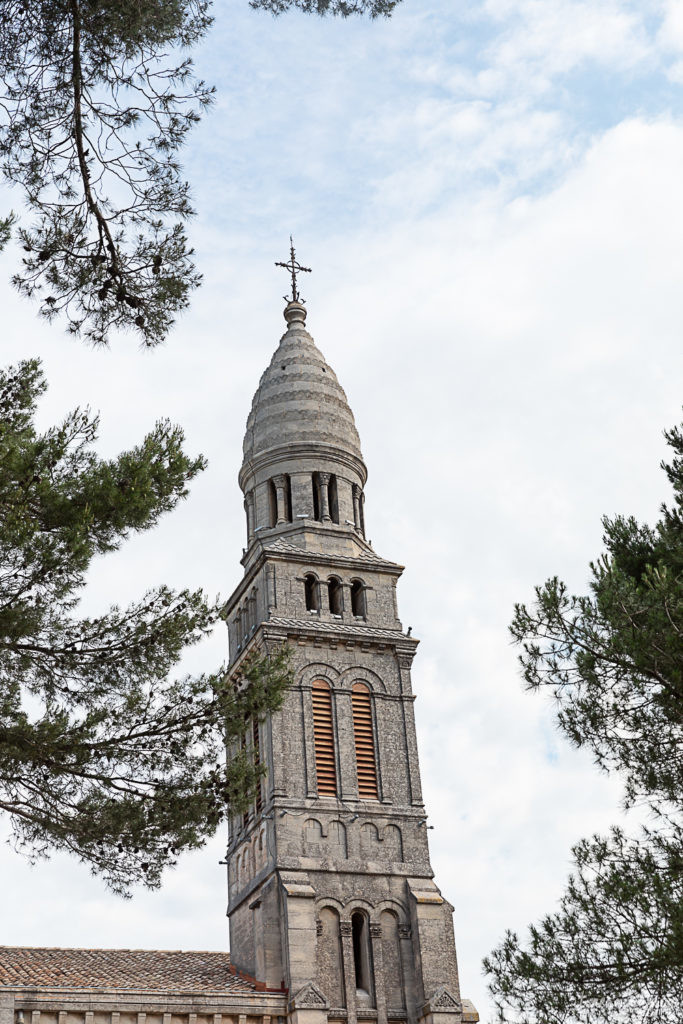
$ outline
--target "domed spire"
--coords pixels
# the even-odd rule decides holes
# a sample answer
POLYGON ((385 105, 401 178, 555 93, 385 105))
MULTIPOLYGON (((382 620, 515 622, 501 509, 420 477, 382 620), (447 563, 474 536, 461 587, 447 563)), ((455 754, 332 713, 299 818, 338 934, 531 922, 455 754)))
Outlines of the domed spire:
POLYGON ((334 373, 305 327, 306 310, 302 302, 290 299, 283 312, 288 326, 254 396, 244 440, 244 462, 241 477, 264 462, 272 462, 273 458, 284 459, 326 454, 350 463, 364 482, 367 474, 361 452, 360 441, 346 396, 334 373))
POLYGON ((367 476, 354 419, 345 394, 334 373, 305 327, 307 311, 297 289, 296 274, 304 269, 297 263, 292 245, 290 263, 280 264, 292 273, 292 293, 283 312, 287 328, 256 390, 247 422, 239 482, 245 496, 249 548, 258 537, 264 540, 273 533, 286 534, 289 541, 299 546, 318 545, 319 529, 325 529, 327 550, 348 554, 367 547, 364 540, 363 489, 367 476))

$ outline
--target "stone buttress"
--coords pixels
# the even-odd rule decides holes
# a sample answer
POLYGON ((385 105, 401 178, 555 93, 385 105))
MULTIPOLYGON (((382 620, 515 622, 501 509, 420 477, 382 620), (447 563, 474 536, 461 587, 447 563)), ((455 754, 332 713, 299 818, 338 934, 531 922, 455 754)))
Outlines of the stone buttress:
POLYGON ((295 680, 280 712, 265 721, 248 725, 246 741, 269 769, 251 813, 231 819, 228 872, 231 963, 271 989, 287 988, 289 1017, 298 1024, 377 1022, 381 1024, 458 1024, 479 1019, 474 1008, 460 997, 451 908, 433 882, 420 782, 410 671, 418 641, 404 632, 398 616, 396 586, 403 567, 376 555, 365 538, 364 487, 367 475, 352 414, 341 386, 305 327, 306 307, 294 300, 284 310, 288 326, 256 392, 247 425, 240 482, 245 498, 247 534, 243 579, 228 603, 231 667, 235 671, 251 649, 269 650, 286 641, 292 648, 295 680))

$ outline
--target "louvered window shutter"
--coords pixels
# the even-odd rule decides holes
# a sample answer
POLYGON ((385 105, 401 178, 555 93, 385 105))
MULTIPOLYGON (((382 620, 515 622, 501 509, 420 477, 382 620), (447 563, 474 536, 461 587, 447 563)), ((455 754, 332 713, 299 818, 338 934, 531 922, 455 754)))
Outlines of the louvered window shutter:
POLYGON ((332 710, 332 700, 329 686, 324 681, 315 681, 312 686, 315 759, 318 791, 319 795, 337 795, 334 732, 332 710))
POLYGON ((371 699, 370 694, 366 686, 360 683, 355 683, 352 689, 352 705, 359 797, 378 800, 378 789, 373 728, 371 699))

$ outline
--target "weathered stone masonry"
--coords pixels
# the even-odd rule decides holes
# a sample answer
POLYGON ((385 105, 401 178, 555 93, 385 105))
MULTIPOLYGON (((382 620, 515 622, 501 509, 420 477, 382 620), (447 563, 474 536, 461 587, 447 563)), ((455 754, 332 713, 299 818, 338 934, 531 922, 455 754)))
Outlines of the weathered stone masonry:
POLYGON ((243 579, 228 604, 231 662, 236 669, 254 646, 265 648, 285 642, 292 646, 295 682, 280 713, 261 725, 256 741, 269 770, 261 799, 251 815, 231 821, 228 875, 232 962, 274 987, 284 983, 290 994, 291 1013, 307 1011, 310 1021, 440 1022, 450 1024, 477 1017, 469 1003, 462 1007, 450 908, 433 882, 420 782, 410 671, 418 641, 405 633, 398 616, 396 585, 403 568, 376 555, 365 538, 364 488, 367 474, 354 421, 343 390, 305 327, 306 310, 299 302, 290 302, 284 312, 288 327, 257 390, 247 424, 240 484, 245 496, 247 535, 243 579))
POLYGON ((462 1024, 480 1019, 470 1003, 461 1000, 450 906, 440 894, 431 871, 421 790, 410 672, 418 641, 402 630, 395 589, 403 567, 377 556, 366 539, 364 488, 367 476, 354 419, 341 386, 305 328, 306 308, 294 300, 284 309, 288 327, 257 389, 247 424, 240 483, 244 496, 247 542, 243 557, 244 577, 227 604, 231 670, 235 670, 254 647, 267 650, 286 642, 292 647, 295 682, 280 711, 269 720, 250 724, 244 739, 269 769, 252 812, 231 820, 227 862, 231 953, 0 947, 0 1024, 286 1024, 462 1024))

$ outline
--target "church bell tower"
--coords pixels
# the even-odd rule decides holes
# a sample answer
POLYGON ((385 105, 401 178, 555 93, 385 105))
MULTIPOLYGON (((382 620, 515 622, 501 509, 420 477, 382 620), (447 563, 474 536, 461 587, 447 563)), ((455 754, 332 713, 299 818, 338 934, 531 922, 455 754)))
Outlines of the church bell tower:
POLYGON ((230 946, 232 964, 270 989, 287 989, 291 1024, 458 1024, 479 1019, 471 1004, 460 997, 451 908, 433 881, 421 791, 410 672, 418 641, 402 630, 395 589, 403 567, 377 555, 366 541, 364 491, 367 474, 351 409, 334 373, 306 329, 306 311, 294 284, 293 297, 284 310, 287 328, 258 386, 248 419, 239 482, 244 495, 247 531, 243 578, 227 604, 231 666, 235 670, 254 647, 264 651, 286 642, 292 648, 295 679, 279 713, 249 728, 247 740, 268 769, 251 813, 232 818, 228 854, 230 946))

